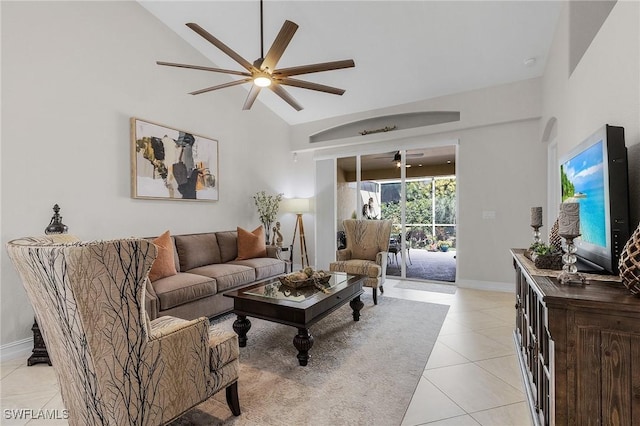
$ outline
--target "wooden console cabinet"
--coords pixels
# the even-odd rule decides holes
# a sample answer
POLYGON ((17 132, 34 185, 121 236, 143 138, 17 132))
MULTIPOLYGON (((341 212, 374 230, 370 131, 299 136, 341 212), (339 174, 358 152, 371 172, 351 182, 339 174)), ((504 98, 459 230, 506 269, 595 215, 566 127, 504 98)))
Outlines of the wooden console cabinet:
POLYGON ((586 274, 587 284, 583 286, 564 286, 557 283, 557 271, 539 270, 524 255, 524 250, 512 249, 516 277, 516 326, 513 334, 534 425, 640 425, 640 298, 633 296, 616 277, 595 276, 586 274))

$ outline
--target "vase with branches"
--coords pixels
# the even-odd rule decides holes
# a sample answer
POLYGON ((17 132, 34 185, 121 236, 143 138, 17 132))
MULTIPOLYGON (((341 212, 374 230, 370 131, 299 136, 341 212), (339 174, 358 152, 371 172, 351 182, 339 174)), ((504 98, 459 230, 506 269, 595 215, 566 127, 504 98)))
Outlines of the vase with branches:
POLYGON ((274 222, 278 212, 280 203, 283 197, 282 193, 275 195, 267 195, 265 191, 259 191, 253 196, 256 207, 257 207, 260 220, 264 227, 266 244, 270 245, 270 236, 271 226, 274 222))

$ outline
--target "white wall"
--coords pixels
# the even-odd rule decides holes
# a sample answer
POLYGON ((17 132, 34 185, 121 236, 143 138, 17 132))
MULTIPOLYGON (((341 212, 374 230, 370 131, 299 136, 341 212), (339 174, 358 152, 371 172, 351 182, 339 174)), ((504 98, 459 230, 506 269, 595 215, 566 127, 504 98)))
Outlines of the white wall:
MULTIPOLYGON (((257 226, 259 222, 252 197, 259 190, 299 197, 313 195, 314 180, 310 155, 300 155, 296 164, 289 150, 289 126, 257 101, 250 112, 240 110, 247 92, 241 88, 231 88, 197 96, 187 95, 189 91, 225 81, 226 77, 207 73, 156 66, 156 59, 207 65, 207 60, 135 2, 2 2, 2 200, 1 221, 2 245, 18 236, 42 234, 53 213, 51 209, 56 202, 61 206, 63 219, 72 233, 83 239, 157 235, 169 228, 172 233, 199 232, 257 226), (129 119, 132 115, 219 140, 219 202, 195 202, 135 200, 130 197, 129 119)), ((1 294, 1 345, 30 337, 33 314, 18 277, 8 259, 6 251, 2 249, 1 294)), ((283 214, 281 219, 285 241, 292 239, 295 215, 283 214)), ((313 229, 312 215, 305 215, 305 225, 313 229)), ((314 239, 311 234, 310 249, 312 257, 314 239)))
MULTIPOLYGON (((509 248, 527 247, 532 241, 532 231, 530 224, 530 207, 544 205, 546 198, 546 146, 538 141, 539 120, 531 120, 495 125, 461 131, 457 133, 460 140, 458 160, 456 165, 458 192, 458 266, 457 281, 460 286, 480 288, 500 288, 496 283, 510 283, 504 288, 513 288, 514 273, 509 248)), ((543 235, 549 232, 549 223, 546 219, 541 230, 543 235)))
POLYGON ((456 168, 459 207, 458 211, 457 258, 458 263, 457 282, 461 286, 491 289, 509 289, 513 287, 513 271, 509 248, 529 246, 531 240, 530 207, 544 205, 546 200, 546 145, 539 142, 539 117, 541 105, 541 79, 523 81, 364 113, 335 119, 292 126, 292 149, 305 150, 316 150, 316 158, 326 158, 332 154, 344 156, 349 149, 370 152, 378 145, 380 152, 457 140, 459 144, 456 168), (357 137, 324 143, 308 143, 308 136, 322 129, 363 118, 411 111, 460 111, 461 121, 405 131, 397 131, 361 138, 357 137), (484 219, 486 212, 494 219, 484 219))
POLYGON ((543 114, 542 127, 553 118, 557 119, 558 156, 561 156, 605 124, 624 126, 629 159, 631 215, 632 227, 640 220, 640 10, 640 1, 618 1, 603 24, 570 77, 569 74, 569 11, 567 6, 562 10, 543 80, 543 114))

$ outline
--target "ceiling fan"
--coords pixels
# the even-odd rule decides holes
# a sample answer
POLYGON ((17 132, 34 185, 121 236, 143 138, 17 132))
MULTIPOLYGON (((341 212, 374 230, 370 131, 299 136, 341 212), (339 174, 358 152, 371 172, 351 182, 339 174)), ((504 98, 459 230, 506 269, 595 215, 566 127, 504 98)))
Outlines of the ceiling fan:
MULTIPOLYGON (((390 152, 385 155, 374 157, 376 159, 381 159, 392 158, 391 162, 396 164, 399 168, 401 164, 401 155, 400 151, 396 151, 394 152, 390 152)), ((424 156, 424 153, 420 152, 416 153, 409 153, 407 152, 406 156, 407 160, 409 158, 416 158, 424 156)))
POLYGON ((186 26, 211 43, 243 67, 247 71, 238 71, 201 66, 157 61, 158 65, 201 70, 242 76, 242 79, 198 90, 189 94, 196 95, 224 88, 251 82, 252 86, 243 106, 243 110, 250 110, 262 87, 267 87, 295 109, 300 112, 303 108, 282 86, 290 86, 339 95, 343 94, 345 90, 329 86, 291 78, 292 76, 353 67, 355 63, 352 59, 335 61, 276 69, 277 64, 299 26, 291 21, 286 20, 266 55, 264 55, 263 26, 263 8, 261 0, 260 5, 261 55, 253 64, 244 59, 240 55, 195 23, 187 23, 186 26))

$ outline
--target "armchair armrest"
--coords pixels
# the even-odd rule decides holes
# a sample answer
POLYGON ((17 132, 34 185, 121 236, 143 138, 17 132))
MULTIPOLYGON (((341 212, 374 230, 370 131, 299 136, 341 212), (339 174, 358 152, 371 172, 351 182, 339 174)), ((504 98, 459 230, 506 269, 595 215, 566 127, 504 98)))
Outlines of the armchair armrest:
POLYGON ((344 261, 349 260, 352 258, 352 254, 350 249, 346 248, 347 249, 341 249, 337 251, 337 260, 340 261, 344 261))
MULTIPOLYGON (((209 321, 204 317, 189 321, 167 316, 163 316, 151 322, 151 327, 148 349, 144 351, 147 356, 146 364, 153 367, 151 374, 156 375, 158 394, 162 394, 162 398, 167 401, 178 401, 181 407, 194 406, 209 397, 214 392, 212 373, 210 368, 209 321)), ((167 416, 174 417, 180 410, 167 416)))
POLYGON ((145 295, 144 304, 145 310, 148 316, 149 320, 155 320, 158 316, 158 307, 159 301, 152 284, 148 277, 145 284, 145 295))
POLYGON ((151 321, 150 327, 150 340, 171 339, 166 337, 185 329, 196 327, 201 323, 204 328, 208 331, 209 323, 207 318, 203 317, 192 320, 186 320, 170 316, 163 316, 151 321))
POLYGON ((388 259, 388 251, 382 251, 377 253, 376 258, 376 262, 381 268, 381 276, 384 277, 386 276, 387 263, 388 259))

